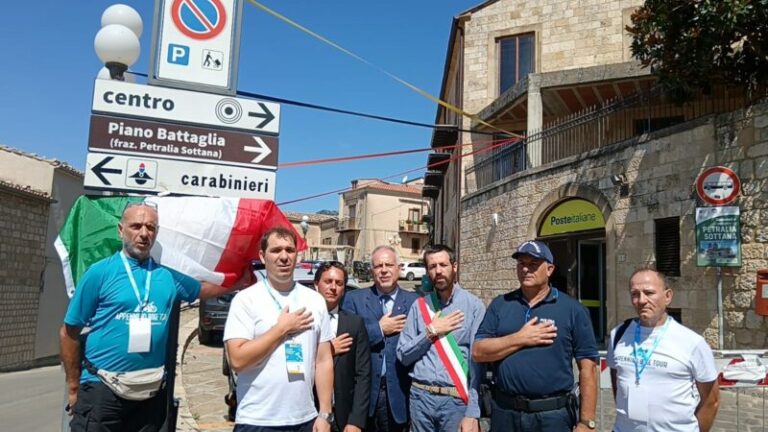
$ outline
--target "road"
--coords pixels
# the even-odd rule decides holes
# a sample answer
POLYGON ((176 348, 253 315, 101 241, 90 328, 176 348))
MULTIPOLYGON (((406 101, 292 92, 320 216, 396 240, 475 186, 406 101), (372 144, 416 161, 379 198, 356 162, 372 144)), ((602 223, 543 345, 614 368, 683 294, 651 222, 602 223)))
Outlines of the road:
POLYGON ((59 365, 25 371, 0 374, 0 416, 3 432, 57 432, 61 430, 62 413, 64 397, 64 374, 59 365))

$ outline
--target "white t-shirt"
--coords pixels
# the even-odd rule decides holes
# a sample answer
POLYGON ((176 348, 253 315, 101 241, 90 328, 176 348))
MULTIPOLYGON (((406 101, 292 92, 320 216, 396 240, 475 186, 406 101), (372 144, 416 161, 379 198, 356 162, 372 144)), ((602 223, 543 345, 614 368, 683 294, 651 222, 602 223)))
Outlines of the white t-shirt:
MULTIPOLYGON (((639 385, 636 384, 636 374, 633 350, 637 325, 637 319, 631 323, 613 350, 613 342, 609 343, 607 359, 608 366, 617 371, 616 421, 614 432, 662 431, 669 432, 691 432, 700 431, 695 415, 695 409, 699 402, 695 382, 711 382, 717 379, 718 374, 711 349, 701 336, 668 317, 669 325, 659 340, 658 345, 651 355, 650 362, 641 374, 639 385)), ((661 334, 663 326, 652 328, 640 326, 640 347, 647 351, 651 350, 657 335, 661 334)), ((612 342, 618 327, 611 331, 612 342)))
POLYGON ((231 304, 224 332, 224 340, 239 339, 253 340, 266 332, 276 324, 282 307, 288 305, 291 312, 305 306, 314 318, 312 329, 299 334, 293 339, 302 344, 304 375, 288 374, 284 344, 280 344, 265 360, 237 374, 237 390, 238 408, 235 423, 259 426, 290 426, 308 422, 317 416, 313 396, 315 365, 318 344, 332 339, 325 301, 319 293, 299 284, 288 294, 282 293, 267 286, 263 280, 235 295, 231 304))

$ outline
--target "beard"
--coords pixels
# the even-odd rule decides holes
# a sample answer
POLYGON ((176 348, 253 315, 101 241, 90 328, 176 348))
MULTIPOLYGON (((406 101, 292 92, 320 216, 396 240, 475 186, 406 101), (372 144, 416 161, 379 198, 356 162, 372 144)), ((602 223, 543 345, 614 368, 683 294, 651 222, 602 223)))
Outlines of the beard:
POLYGON ((123 248, 127 254, 129 256, 140 261, 142 261, 149 257, 151 248, 143 251, 135 247, 133 243, 124 239, 122 243, 123 243, 123 248))

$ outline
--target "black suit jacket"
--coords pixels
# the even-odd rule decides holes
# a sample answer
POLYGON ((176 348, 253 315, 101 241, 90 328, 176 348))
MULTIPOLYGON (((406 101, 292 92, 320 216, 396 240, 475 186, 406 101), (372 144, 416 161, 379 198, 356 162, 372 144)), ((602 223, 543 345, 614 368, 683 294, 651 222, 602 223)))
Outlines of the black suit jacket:
POLYGON ((340 432, 348 423, 364 429, 368 415, 371 383, 371 363, 369 341, 363 320, 359 316, 340 310, 338 322, 337 336, 347 333, 354 339, 350 349, 347 353, 334 357, 334 402, 336 423, 340 432))

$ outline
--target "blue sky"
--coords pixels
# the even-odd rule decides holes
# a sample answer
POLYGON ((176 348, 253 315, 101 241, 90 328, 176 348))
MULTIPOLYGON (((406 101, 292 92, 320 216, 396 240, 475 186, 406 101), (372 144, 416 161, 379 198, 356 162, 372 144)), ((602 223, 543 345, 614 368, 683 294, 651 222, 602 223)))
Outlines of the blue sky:
MULTIPOLYGON (((82 170, 85 164, 91 99, 94 78, 102 66, 93 49, 93 39, 100 26, 101 13, 115 1, 89 0, 63 1, 30 1, 2 2, 0 12, 5 19, 0 29, 0 143, 28 152, 62 160, 82 170)), ((246 3, 244 7, 238 90, 426 123, 434 123, 436 105, 386 76, 246 3)), ((452 17, 481 2, 477 0, 398 0, 380 1, 358 0, 262 0, 264 4, 432 94, 439 93, 452 17)), ((431 130, 282 105, 280 136, 280 163, 429 146, 431 130)), ((425 165, 426 153, 412 155, 278 170, 276 202, 347 187, 353 178, 384 177, 425 165)), ((144 21, 141 58, 131 69, 147 73, 150 50, 153 1, 122 1, 138 10, 144 21)), ((333 195, 285 206, 283 210, 308 211, 338 208, 338 195, 333 195)))

